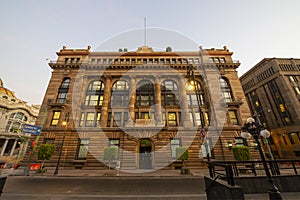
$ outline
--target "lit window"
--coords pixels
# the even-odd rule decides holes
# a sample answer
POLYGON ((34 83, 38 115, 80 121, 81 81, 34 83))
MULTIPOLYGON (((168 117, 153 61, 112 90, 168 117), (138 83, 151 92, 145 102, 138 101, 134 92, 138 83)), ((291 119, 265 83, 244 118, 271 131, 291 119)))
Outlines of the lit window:
POLYGON ((228 112, 230 119, 230 120, 233 125, 238 125, 239 124, 236 111, 234 110, 229 110, 228 112))
POLYGON ((300 95, 300 91, 299 87, 295 86, 294 89, 296 94, 299 95, 300 95))
POLYGON ((85 113, 81 113, 80 121, 79 126, 82 127, 84 123, 85 113))
POLYGON ((95 126, 95 113, 87 113, 86 122, 85 124, 87 127, 91 127, 95 126))
POLYGON ((177 126, 177 122, 176 113, 175 112, 172 112, 168 113, 168 125, 171 126, 177 126))
POLYGON ((205 112, 204 115, 205 124, 208 125, 210 124, 209 117, 209 116, 208 112, 205 112))
POLYGON ((61 112, 59 111, 54 111, 51 123, 52 126, 53 124, 53 126, 58 124, 58 123, 60 116, 61 112))
POLYGON ((261 106, 260 105, 258 101, 255 101, 256 108, 257 107, 261 106))
POLYGON ((197 81, 193 82, 192 80, 191 82, 188 86, 186 91, 187 95, 187 97, 188 105, 197 106, 201 105, 205 105, 204 96, 204 91, 201 86, 199 82, 197 81), (198 94, 199 101, 198 103, 197 98, 196 94, 198 94))
POLYGON ((201 116, 199 112, 195 112, 195 124, 199 126, 201 125, 201 116))
POLYGON ((285 108, 283 104, 279 104, 279 107, 281 112, 285 112, 285 108))

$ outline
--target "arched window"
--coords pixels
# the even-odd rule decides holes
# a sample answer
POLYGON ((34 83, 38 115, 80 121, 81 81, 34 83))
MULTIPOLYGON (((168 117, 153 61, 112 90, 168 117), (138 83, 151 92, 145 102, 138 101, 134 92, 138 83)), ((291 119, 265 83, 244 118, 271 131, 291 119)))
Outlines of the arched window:
POLYGON ((190 82, 188 86, 186 91, 188 104, 190 106, 201 106, 205 105, 204 95, 204 91, 201 86, 199 82, 197 81, 193 82, 193 81, 190 82), (196 94, 197 95, 198 95, 199 101, 198 103, 197 98, 196 94))
POLYGON ((27 117, 24 113, 20 112, 16 113, 12 113, 9 117, 5 130, 7 132, 21 132, 22 126, 26 123, 28 118, 27 117))
POLYGON ((144 80, 142 81, 141 81, 137 84, 136 95, 136 106, 150 106, 154 104, 154 88, 153 84, 150 81, 144 80))
POLYGON ((127 82, 123 80, 119 80, 114 83, 112 87, 111 98, 111 106, 127 106, 129 101, 129 89, 128 84, 127 82))
POLYGON ((58 91, 57 101, 55 102, 60 103, 65 103, 68 93, 70 82, 71 81, 70 78, 65 78, 60 87, 58 91))
POLYGON ((104 87, 105 86, 103 82, 99 80, 97 80, 92 82, 91 82, 88 87, 86 94, 85 101, 85 105, 88 106, 102 106, 103 101, 104 87))
POLYGON ((225 102, 231 102, 233 101, 233 97, 231 88, 226 79, 224 78, 220 78, 220 84, 222 93, 225 99, 225 102))
POLYGON ((167 80, 162 82, 161 92, 162 104, 163 105, 167 106, 168 105, 178 105, 178 98, 177 100, 178 92, 178 87, 176 83, 174 81, 170 80, 167 80))

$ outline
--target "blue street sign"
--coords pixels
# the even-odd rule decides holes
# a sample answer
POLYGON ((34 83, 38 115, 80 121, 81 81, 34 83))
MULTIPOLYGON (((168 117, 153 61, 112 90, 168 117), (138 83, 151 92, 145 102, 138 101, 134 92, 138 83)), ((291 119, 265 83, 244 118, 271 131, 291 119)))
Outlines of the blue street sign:
POLYGON ((41 131, 41 127, 40 126, 36 126, 28 124, 24 124, 22 132, 25 133, 37 135, 40 135, 41 131))

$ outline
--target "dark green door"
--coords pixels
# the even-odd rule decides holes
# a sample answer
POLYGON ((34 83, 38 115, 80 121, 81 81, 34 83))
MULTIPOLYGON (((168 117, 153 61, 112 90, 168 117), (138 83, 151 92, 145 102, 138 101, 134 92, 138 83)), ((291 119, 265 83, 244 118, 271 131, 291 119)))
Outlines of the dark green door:
POLYGON ((152 169, 152 144, 151 140, 147 139, 141 139, 140 144, 139 150, 140 154, 140 161, 139 165, 140 169, 152 169))

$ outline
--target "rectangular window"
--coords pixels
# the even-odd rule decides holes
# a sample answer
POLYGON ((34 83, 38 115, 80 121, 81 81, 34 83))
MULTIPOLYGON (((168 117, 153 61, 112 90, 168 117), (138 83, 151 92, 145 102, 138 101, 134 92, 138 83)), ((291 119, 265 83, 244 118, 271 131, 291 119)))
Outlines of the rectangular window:
POLYGON ((209 116, 208 112, 205 112, 204 115, 204 120, 206 125, 209 125, 210 123, 209 116))
POLYGON ((119 141, 121 140, 117 139, 109 139, 109 147, 113 147, 114 146, 119 147, 119 141))
POLYGON ((108 113, 107 122, 107 127, 111 127, 111 121, 112 113, 110 112, 108 113))
MULTIPOLYGON (((116 147, 118 151, 119 152, 120 140, 118 139, 109 139, 109 147, 116 147)), ((117 160, 119 159, 118 157, 117 160)), ((119 153, 117 154, 119 155, 119 153)))
POLYGON ((284 134, 283 133, 282 137, 285 144, 287 145, 287 142, 284 134))
POLYGON ((122 123, 121 122, 121 114, 123 113, 119 112, 114 112, 114 119, 113 126, 116 127, 120 127, 122 123))
POLYGON ((95 113, 87 113, 86 121, 85 126, 90 127, 96 126, 95 125, 95 113))
POLYGON ((172 112, 168 113, 168 125, 171 126, 177 126, 177 122, 176 113, 175 112, 172 112))
POLYGON ((150 117, 149 112, 141 112, 141 119, 150 119, 150 117))
POLYGON ((179 138, 172 138, 171 141, 171 156, 172 160, 176 160, 177 159, 176 150, 177 148, 181 146, 181 139, 179 138))
POLYGON ((79 125, 81 128, 84 124, 85 117, 85 113, 81 113, 80 121, 79 125))
POLYGON ((202 125, 201 124, 201 117, 199 112, 195 112, 195 124, 198 126, 202 125))
POLYGON ((294 135, 296 139, 297 135, 296 133, 288 133, 289 141, 290 139, 291 144, 295 144, 296 143, 294 137, 294 135))
POLYGON ((101 112, 98 112, 97 115, 97 122, 100 123, 101 117, 101 112))
POLYGON ((80 159, 85 159, 87 158, 88 150, 89 143, 89 139, 81 139, 80 137, 79 142, 79 144, 77 158, 80 159))
POLYGON ((128 112, 124 112, 124 118, 123 123, 123 127, 125 127, 128 121, 128 112))
POLYGON ((59 111, 54 111, 51 123, 52 126, 56 126, 58 123, 60 116, 61 112, 59 111))
POLYGON ((231 123, 234 125, 239 125, 239 120, 238 122, 237 114, 235 110, 229 110, 228 112, 230 119, 231 123))
POLYGON ((166 113, 164 111, 162 114, 162 120, 164 124, 165 127, 166 125, 166 113))
POLYGON ((193 124, 194 127, 195 125, 193 117, 193 113, 190 112, 189 115, 190 116, 190 120, 193 124))

